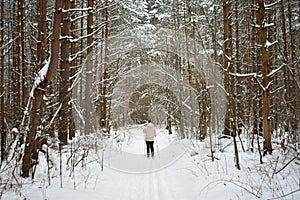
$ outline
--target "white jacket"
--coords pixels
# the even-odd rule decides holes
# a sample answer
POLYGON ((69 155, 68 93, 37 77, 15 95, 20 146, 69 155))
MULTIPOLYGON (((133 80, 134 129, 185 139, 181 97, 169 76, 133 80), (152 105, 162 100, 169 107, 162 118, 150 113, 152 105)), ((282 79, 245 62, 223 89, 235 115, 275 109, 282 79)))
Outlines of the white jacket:
POLYGON ((156 131, 154 125, 152 123, 148 123, 144 129, 143 132, 145 137, 145 141, 154 141, 154 137, 156 136, 156 131))

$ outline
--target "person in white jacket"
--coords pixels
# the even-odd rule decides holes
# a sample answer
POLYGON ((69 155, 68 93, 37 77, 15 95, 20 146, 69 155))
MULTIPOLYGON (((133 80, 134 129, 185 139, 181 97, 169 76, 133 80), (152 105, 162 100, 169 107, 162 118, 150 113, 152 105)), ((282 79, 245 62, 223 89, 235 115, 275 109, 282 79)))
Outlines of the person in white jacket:
POLYGON ((147 150, 147 156, 149 159, 150 155, 150 151, 151 153, 151 157, 154 157, 154 137, 156 137, 156 130, 153 124, 152 122, 151 124, 151 120, 149 120, 143 131, 146 144, 147 150))

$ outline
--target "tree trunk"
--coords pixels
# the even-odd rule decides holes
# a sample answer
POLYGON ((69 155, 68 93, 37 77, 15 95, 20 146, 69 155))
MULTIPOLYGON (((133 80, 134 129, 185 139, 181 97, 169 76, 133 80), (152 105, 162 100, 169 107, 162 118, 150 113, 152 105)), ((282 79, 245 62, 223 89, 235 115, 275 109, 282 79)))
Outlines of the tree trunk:
POLYGON ((108 123, 107 114, 108 110, 107 109, 108 105, 107 100, 107 89, 108 81, 107 83, 108 75, 109 55, 109 38, 108 40, 109 34, 109 15, 108 8, 109 4, 108 0, 106 0, 105 3, 106 6, 104 11, 105 17, 105 23, 104 48, 104 63, 102 87, 101 100, 101 113, 100 124, 101 128, 103 128, 107 129, 107 121, 108 123))
POLYGON ((0 163, 2 164, 6 157, 6 139, 7 137, 5 127, 5 110, 4 99, 6 95, 4 95, 4 71, 5 67, 4 60, 4 48, 2 48, 4 44, 4 0, 2 0, 1 3, 1 7, 0 16, 1 14, 0 23, 1 23, 0 26, 0 100, 1 106, 0 111, 1 111, 0 116, 0 120, 1 140, 1 158, 0 163))
MULTIPOLYGON (((299 84, 295 83, 300 80, 296 78, 300 76, 299 72, 299 68, 297 64, 297 49, 299 54, 299 49, 296 44, 299 44, 299 37, 296 37, 298 33, 295 29, 297 28, 295 28, 300 22, 300 16, 299 11, 300 7, 300 3, 298 3, 298 22, 295 22, 292 17, 293 17, 293 12, 291 7, 292 3, 288 0, 288 17, 289 25, 288 29, 290 41, 290 46, 289 50, 290 60, 291 66, 289 67, 290 71, 290 75, 293 77, 293 81, 289 79, 290 83, 289 86, 290 84, 291 91, 288 93, 292 93, 289 95, 295 97, 299 96, 299 84), (298 39, 298 43, 296 42, 296 38, 298 39), (298 88, 298 90, 292 89, 294 88, 298 88)), ((290 122, 292 127, 292 131, 294 135, 295 138, 298 130, 299 132, 299 127, 298 129, 299 123, 299 113, 297 113, 297 107, 299 111, 299 98, 294 98, 292 102, 290 103, 293 105, 292 112, 292 117, 291 117, 289 122, 290 122)))
POLYGON ((13 81, 13 100, 14 98, 13 105, 13 114, 14 124, 12 125, 17 126, 19 123, 19 117, 21 114, 21 81, 20 81, 22 77, 21 76, 21 36, 20 32, 21 28, 21 23, 20 4, 22 0, 18 0, 13 2, 14 6, 15 6, 14 10, 16 10, 15 19, 17 22, 14 28, 14 30, 13 37, 16 38, 15 42, 13 46, 14 51, 13 54, 13 66, 14 69, 12 73, 13 76, 12 79, 17 81, 13 81))
POLYGON ((271 154, 272 152, 271 138, 270 121, 270 81, 268 76, 269 70, 269 56, 268 49, 266 45, 267 35, 266 31, 266 27, 264 27, 265 15, 265 11, 264 0, 257 0, 258 6, 259 4, 258 13, 258 24, 260 28, 259 29, 259 36, 261 48, 262 62, 262 74, 263 80, 262 87, 263 85, 262 104, 263 128, 264 142, 263 148, 264 154, 269 153, 271 154))
POLYGON ((230 82, 229 73, 231 54, 231 49, 232 49, 230 24, 229 13, 229 1, 227 0, 222 0, 223 8, 223 31, 224 37, 223 56, 224 76, 224 81, 227 99, 227 110, 225 118, 225 123, 224 134, 227 135, 231 135, 230 123, 231 111, 230 82))
MULTIPOLYGON (((254 149, 254 145, 255 137, 256 133, 258 136, 258 131, 259 111, 258 104, 256 98, 252 100, 251 99, 253 98, 250 98, 249 103, 250 112, 252 115, 252 117, 250 117, 249 121, 252 120, 249 124, 253 126, 252 130, 251 139, 251 145, 250 149, 253 153, 254 149)), ((250 52, 250 56, 251 62, 250 60, 251 71, 249 72, 256 73, 257 73, 257 50, 256 46, 257 42, 256 41, 257 29, 253 26, 251 26, 251 38, 250 36, 251 43, 250 47, 251 51, 250 52)), ((258 96, 258 90, 256 82, 255 77, 251 78, 250 97, 254 96, 258 96)), ((255 23, 256 18, 255 17, 255 10, 251 8, 251 24, 255 23)), ((254 5, 256 0, 251 0, 251 4, 254 5)))
POLYGON ((201 107, 202 105, 200 120, 200 138, 201 140, 205 139, 205 138, 207 134, 207 121, 208 103, 208 94, 207 87, 203 71, 201 74, 200 82, 201 80, 201 92, 202 90, 201 97, 201 107))
MULTIPOLYGON (((239 113, 237 111, 237 106, 238 96, 237 85, 236 83, 237 81, 235 76, 231 76, 231 95, 233 95, 231 102, 232 112, 232 116, 231 125, 233 134, 232 135, 234 143, 234 150, 236 166, 240 171, 239 156, 239 155, 236 138, 238 133, 237 134, 238 126, 237 128, 238 120, 239 119, 240 119, 239 113)), ((237 72, 240 72, 239 57, 239 26, 238 19, 239 21, 238 8, 238 1, 235 1, 235 36, 236 36, 235 40, 236 54, 235 56, 236 68, 232 67, 228 70, 233 74, 237 72)))
MULTIPOLYGON (((70 140, 75 137, 76 127, 75 128, 75 123, 73 115, 73 110, 72 112, 73 107, 72 103, 69 103, 68 106, 69 106, 68 110, 70 118, 69 119, 69 138, 70 140)), ((75 23, 74 20, 75 16, 73 14, 71 17, 72 24, 71 22, 71 38, 76 38, 75 30, 78 28, 78 21, 77 19, 75 23)), ((75 59, 71 61, 70 66, 71 66, 70 71, 70 76, 72 77, 75 75, 76 71, 77 62, 75 59)), ((75 55, 78 50, 77 46, 75 43, 71 43, 71 55, 75 55)), ((76 3, 75 1, 71 1, 71 9, 75 8, 76 7, 76 3)), ((74 85, 73 84, 73 79, 70 80, 70 86, 74 85)), ((70 96, 73 91, 71 92, 70 90, 70 96)))
POLYGON ((86 106, 85 121, 85 134, 89 134, 92 130, 92 125, 91 120, 93 120, 91 116, 92 114, 92 102, 91 98, 92 92, 92 88, 93 74, 92 70, 93 55, 91 55, 93 50, 92 45, 94 40, 93 39, 93 34, 92 36, 93 28, 93 0, 88 0, 88 6, 91 10, 89 12, 87 19, 87 34, 89 35, 87 38, 87 44, 89 48, 87 52, 89 57, 86 67, 87 67, 86 72, 86 85, 85 89, 86 95, 85 108, 86 106))
POLYGON ((62 27, 61 34, 62 38, 61 43, 61 58, 60 81, 59 100, 61 107, 60 111, 59 112, 59 124, 58 137, 60 141, 61 144, 67 144, 68 140, 69 120, 71 117, 69 110, 70 94, 69 88, 70 88, 69 80, 70 78, 70 63, 69 61, 71 44, 70 43, 70 29, 71 25, 70 18, 70 14, 69 10, 71 5, 70 0, 63 0, 63 6, 64 10, 66 10, 62 15, 62 27))
POLYGON ((38 3, 39 8, 39 12, 38 33, 37 52, 37 61, 39 69, 41 69, 45 63, 46 62, 48 45, 47 38, 47 19, 46 21, 47 13, 47 1, 49 0, 39 0, 38 3))
MULTIPOLYGON (((195 120, 195 98, 194 91, 196 88, 196 87, 195 66, 188 60, 187 61, 189 77, 190 91, 189 90, 191 102, 191 117, 190 119, 191 123, 190 125, 191 129, 191 134, 194 134, 195 120)), ((194 44, 189 44, 189 42, 188 41, 193 39, 194 37, 194 31, 192 19, 192 11, 191 4, 190 0, 186 0, 186 8, 187 16, 185 16, 185 20, 186 26, 185 30, 186 44, 186 53, 188 58, 192 57, 191 56, 189 52, 190 46, 194 44)))
POLYGON ((25 24, 24 7, 24 0, 19 0, 19 12, 20 18, 19 16, 20 22, 19 20, 20 26, 20 35, 21 41, 20 45, 21 51, 20 51, 21 67, 21 71, 22 77, 20 81, 21 81, 22 85, 21 87, 22 95, 20 96, 21 100, 20 102, 22 110, 26 105, 26 102, 27 96, 29 92, 28 87, 27 77, 28 77, 27 71, 25 50, 26 48, 26 32, 25 28, 26 28, 25 24))
POLYGON ((24 154, 22 162, 22 172, 21 176, 25 178, 25 177, 29 177, 29 172, 32 166, 32 155, 34 150, 36 133, 39 123, 40 119, 40 110, 42 99, 44 92, 51 81, 56 71, 58 65, 60 41, 59 42, 60 32, 60 28, 62 8, 62 0, 55 0, 55 8, 53 28, 51 51, 50 63, 44 80, 37 85, 33 92, 33 96, 32 105, 30 113, 30 118, 29 131, 26 138, 24 154))

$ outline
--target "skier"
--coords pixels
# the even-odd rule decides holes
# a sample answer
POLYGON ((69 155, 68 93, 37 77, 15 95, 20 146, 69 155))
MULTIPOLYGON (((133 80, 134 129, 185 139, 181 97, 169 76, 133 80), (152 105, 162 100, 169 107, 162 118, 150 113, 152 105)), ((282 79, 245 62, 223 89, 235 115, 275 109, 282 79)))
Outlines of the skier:
POLYGON ((169 115, 167 118, 167 124, 166 128, 171 136, 172 133, 172 127, 171 122, 172 124, 171 119, 169 115))
POLYGON ((152 122, 151 124, 151 120, 148 120, 148 122, 143 131, 145 138, 146 145, 147 149, 147 157, 150 158, 150 153, 151 151, 151 156, 153 159, 154 155, 154 137, 156 137, 156 130, 153 124, 152 122))

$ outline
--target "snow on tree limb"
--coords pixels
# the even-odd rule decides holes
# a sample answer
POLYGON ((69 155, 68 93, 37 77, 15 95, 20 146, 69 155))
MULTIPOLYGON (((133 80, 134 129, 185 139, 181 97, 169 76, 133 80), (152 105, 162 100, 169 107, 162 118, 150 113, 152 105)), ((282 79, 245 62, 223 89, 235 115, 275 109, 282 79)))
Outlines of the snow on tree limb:
POLYGON ((278 41, 270 42, 267 40, 265 44, 265 47, 268 48, 272 46, 277 43, 278 43, 278 41))
POLYGON ((278 72, 284 67, 287 65, 285 64, 284 62, 281 66, 276 69, 272 70, 268 75, 268 77, 271 77, 278 72))
POLYGON ((262 77, 262 76, 256 73, 247 73, 243 74, 239 73, 228 73, 233 76, 239 77, 243 78, 241 77, 251 77, 258 78, 256 77, 260 78, 262 77))
POLYGON ((275 23, 271 22, 273 23, 269 23, 265 22, 264 21, 263 28, 267 28, 271 27, 275 25, 275 23))
POLYGON ((263 89, 264 91, 268 90, 273 82, 274 81, 270 81, 265 88, 264 86, 263 89))
POLYGON ((277 0, 279 1, 276 1, 272 3, 268 4, 264 4, 264 8, 266 9, 270 9, 281 1, 282 0, 277 0))
POLYGON ((50 60, 51 57, 49 57, 48 61, 47 59, 44 65, 41 70, 40 70, 35 78, 34 82, 33 87, 30 93, 30 97, 33 97, 34 95, 34 91, 38 86, 39 88, 40 83, 44 81, 47 74, 49 68, 50 60))
POLYGON ((58 114, 59 111, 61 110, 62 104, 60 104, 55 113, 51 119, 49 123, 49 124, 46 125, 46 129, 50 128, 54 121, 54 120, 58 114))

